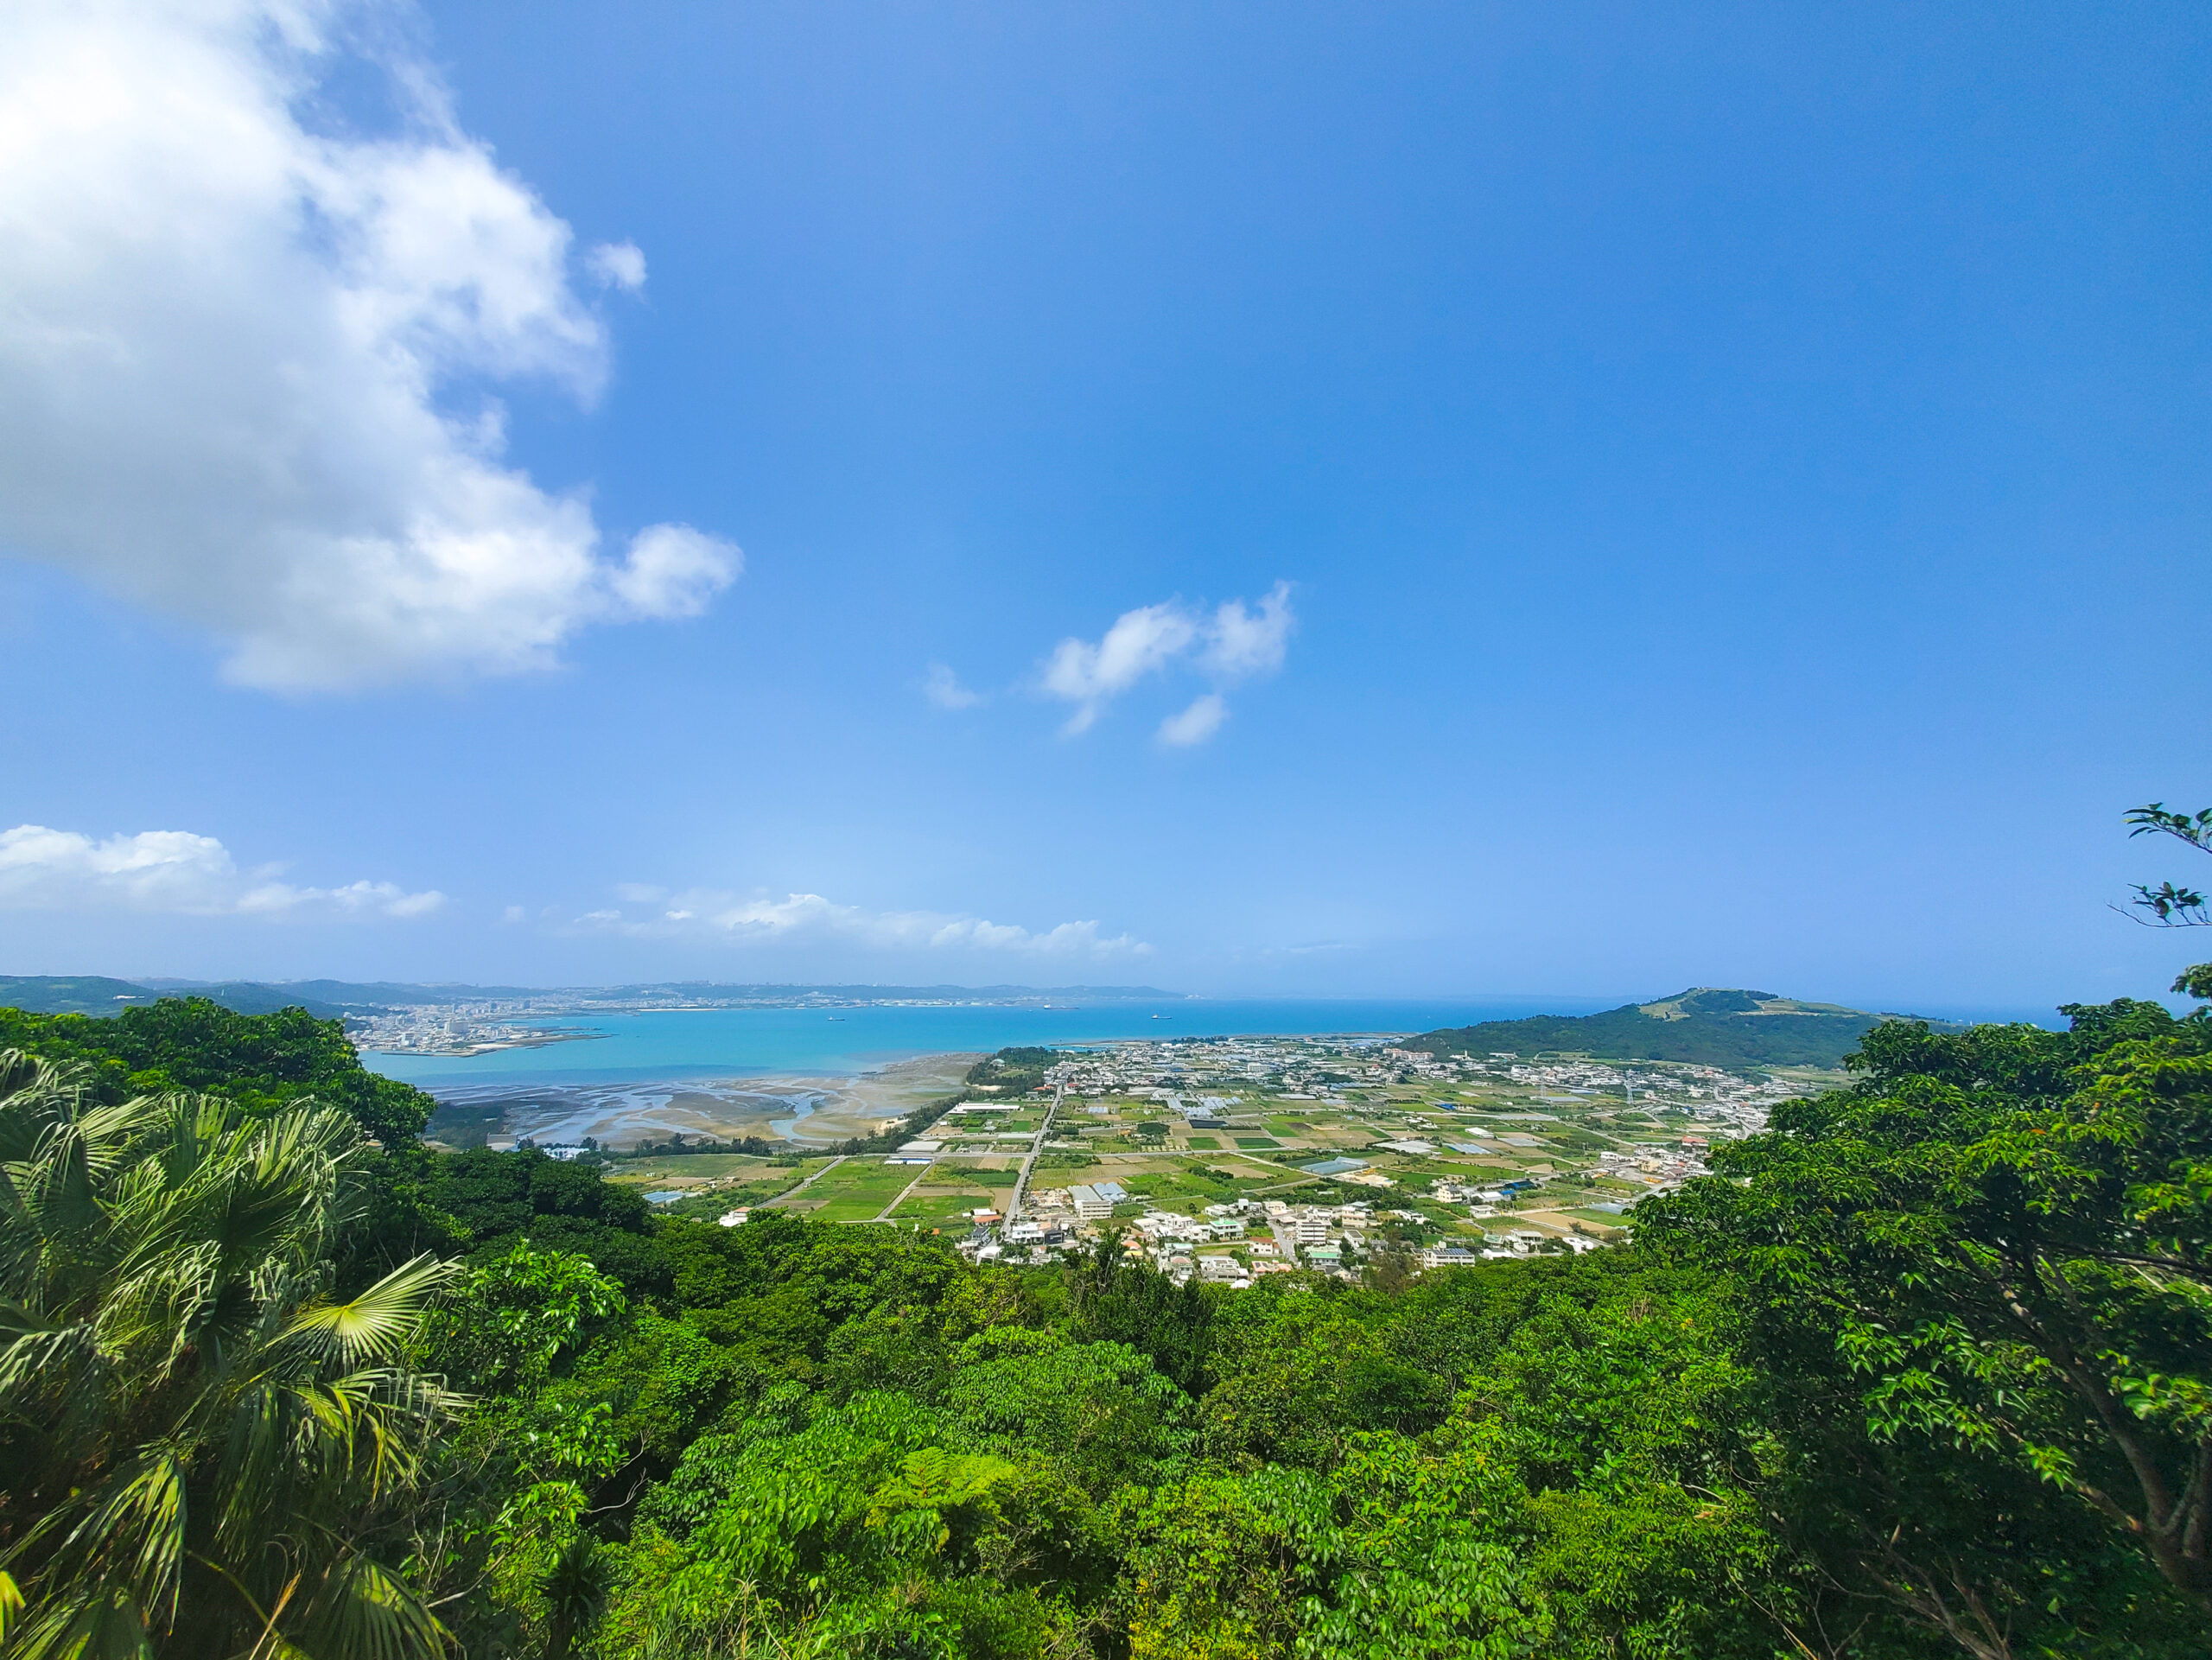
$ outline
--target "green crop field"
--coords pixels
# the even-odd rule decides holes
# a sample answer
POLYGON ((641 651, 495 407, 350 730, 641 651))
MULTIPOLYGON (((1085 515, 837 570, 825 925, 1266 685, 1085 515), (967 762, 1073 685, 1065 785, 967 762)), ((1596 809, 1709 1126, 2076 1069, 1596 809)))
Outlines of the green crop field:
POLYGON ((794 1203, 794 1207, 807 1209, 820 1220, 850 1221, 874 1218, 922 1171, 918 1166, 887 1165, 872 1159, 850 1159, 812 1185, 794 1203))
POLYGON ((689 1154, 622 1160, 604 1170, 607 1180, 623 1183, 646 1182, 658 1186, 693 1180, 705 1180, 791 1172, 793 1180, 827 1163, 827 1156, 812 1157, 798 1165, 772 1163, 766 1159, 735 1154, 689 1154))
MULTIPOLYGON (((1165 1204, 1173 1201, 1192 1201, 1198 1205, 1223 1202, 1236 1197, 1240 1190, 1259 1179, 1215 1180, 1202 1167, 1128 1177, 1124 1183, 1135 1195, 1165 1204)), ((1187 1209, 1189 1205, 1177 1205, 1174 1208, 1187 1209)))

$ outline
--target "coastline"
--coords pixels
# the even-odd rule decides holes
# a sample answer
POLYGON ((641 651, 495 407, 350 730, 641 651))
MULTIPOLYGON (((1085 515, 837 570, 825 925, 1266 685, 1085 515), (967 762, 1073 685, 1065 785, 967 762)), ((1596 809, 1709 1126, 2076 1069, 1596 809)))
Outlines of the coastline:
POLYGON ((375 1044, 356 1045, 357 1052, 365 1058, 371 1056, 400 1058, 469 1059, 500 1052, 539 1049, 569 1042, 604 1040, 610 1035, 603 1032, 575 1031, 460 1041, 447 1045, 402 1047, 375 1044))
POLYGON ((440 1103, 425 1136, 451 1145, 480 1135, 494 1146, 526 1138, 544 1145, 574 1145, 588 1137, 602 1146, 623 1149, 675 1135, 720 1141, 753 1135, 779 1140, 798 1150, 874 1134, 927 1103, 957 1091, 979 1053, 948 1052, 900 1059, 857 1073, 778 1072, 668 1080, 534 1087, 502 1084, 431 1090, 440 1103))
POLYGON ((444 1054, 379 1047, 393 1033, 363 1032, 356 1040, 370 1068, 442 1096, 452 1091, 493 1086, 533 1090, 745 1078, 849 1078, 899 1060, 935 1054, 993 1052, 1008 1046, 1081 1046, 1110 1041, 1247 1035, 1320 1035, 1427 1031, 1519 1011, 1473 1001, 1309 1000, 1184 1000, 1151 1004, 1119 1001, 1085 1006, 849 1006, 832 1014, 820 1008, 790 1008, 589 1013, 539 1027, 486 1021, 472 1030, 420 1031, 415 1040, 474 1046, 582 1032, 602 1039, 585 1046, 563 1041, 444 1054))

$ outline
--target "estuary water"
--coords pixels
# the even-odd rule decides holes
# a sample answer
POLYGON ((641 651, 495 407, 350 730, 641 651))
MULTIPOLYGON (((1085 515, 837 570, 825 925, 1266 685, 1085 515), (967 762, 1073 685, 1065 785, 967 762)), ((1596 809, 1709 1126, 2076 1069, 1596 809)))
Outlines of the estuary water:
POLYGON ((584 1086, 768 1074, 846 1077, 920 1054, 993 1051, 1007 1046, 1078 1044, 1115 1039, 1354 1034, 1408 1034, 1537 1013, 1583 1014, 1611 1005, 1586 999, 1515 1000, 1179 1000, 1053 1006, 960 1006, 732 1008, 581 1015, 532 1022, 549 1029, 593 1034, 588 1039, 466 1058, 365 1053, 368 1068, 435 1092, 491 1086, 584 1086))

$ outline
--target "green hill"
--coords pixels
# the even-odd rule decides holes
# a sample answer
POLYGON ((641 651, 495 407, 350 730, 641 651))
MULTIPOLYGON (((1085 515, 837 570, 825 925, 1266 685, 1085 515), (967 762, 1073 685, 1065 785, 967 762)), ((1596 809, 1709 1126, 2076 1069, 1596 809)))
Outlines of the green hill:
POLYGON ((14 1008, 28 1013, 111 1015, 136 1004, 151 1002, 163 994, 143 985, 102 976, 0 976, 0 1008, 14 1008))
POLYGON ((0 1006, 37 1014, 82 1014, 105 1017, 165 999, 204 998, 239 1014, 264 1014, 297 1006, 321 1019, 338 1018, 355 1006, 355 999, 337 1000, 314 995, 315 988, 331 986, 337 983, 304 983, 299 985, 272 985, 251 982, 139 983, 99 976, 0 976, 0 1006))
POLYGON ((1536 1016, 1434 1031, 1406 1041, 1404 1047, 1437 1055, 1569 1053, 1604 1059, 1676 1061, 1735 1068, 1766 1065, 1838 1066, 1872 1027, 1895 1016, 1777 996, 1772 993, 1734 989, 1694 988, 1672 996, 1585 1016, 1536 1016))

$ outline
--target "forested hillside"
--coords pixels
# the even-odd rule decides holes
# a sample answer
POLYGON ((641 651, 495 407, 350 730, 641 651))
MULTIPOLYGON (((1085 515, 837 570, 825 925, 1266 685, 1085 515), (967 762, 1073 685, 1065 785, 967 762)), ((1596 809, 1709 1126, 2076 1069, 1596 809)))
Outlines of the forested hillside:
MULTIPOLYGON (((1886 1025, 1866 1035, 1853 1086, 1783 1110, 1770 1135, 1712 1150, 1719 1176, 1640 1207, 1632 1249, 1434 1271, 1393 1290, 1285 1274, 1240 1292, 1173 1282, 1125 1258, 1111 1237, 1054 1265, 966 1267, 937 1236, 761 1212, 739 1228, 652 1214, 634 1193, 534 1152, 430 1154, 407 1141, 423 1100, 376 1088, 326 1024, 176 1003, 99 1022, 0 1014, 0 1600, 8 1657, 1492 1657, 1899 1660, 1942 1656, 2179 1660, 2212 1649, 2212 1023, 2128 1002, 2071 1010, 2071 1030, 1886 1025)), ((997 1071, 1026 1078, 1037 1058, 1009 1052, 997 1071)))
POLYGON ((152 1002, 160 995, 137 983, 102 976, 0 976, 0 1008, 44 1014, 71 1013, 105 1016, 137 1002, 152 1002))
POLYGON ((1434 1054, 1580 1053, 1603 1059, 1670 1061, 1738 1068, 1768 1065, 1839 1066, 1884 1016, 1832 1005, 1808 1004, 1756 991, 1696 988, 1654 1004, 1630 1004, 1588 1016, 1535 1016, 1434 1031, 1407 1040, 1402 1046, 1434 1054))
POLYGON ((218 1091, 254 1112, 266 1112, 307 1096, 345 1111, 367 1133, 388 1147, 412 1146, 435 1103, 421 1091, 366 1071, 336 1019, 320 1019, 298 1008, 253 1015, 238 1014, 207 998, 167 998, 100 1020, 77 1014, 41 1015, 0 1006, 0 1045, 69 1065, 91 1098, 106 1105, 136 1095, 175 1091, 218 1091))

